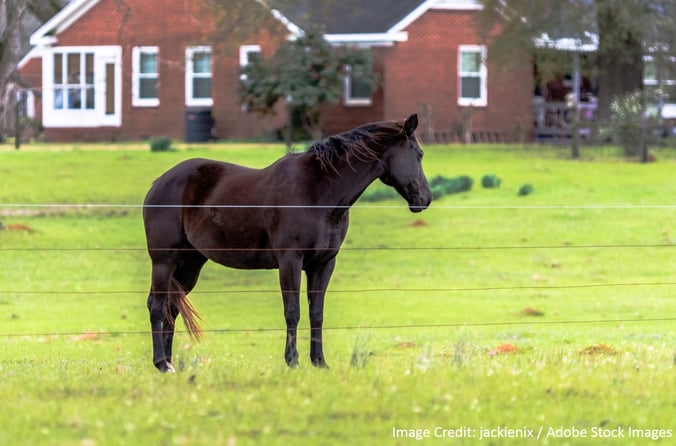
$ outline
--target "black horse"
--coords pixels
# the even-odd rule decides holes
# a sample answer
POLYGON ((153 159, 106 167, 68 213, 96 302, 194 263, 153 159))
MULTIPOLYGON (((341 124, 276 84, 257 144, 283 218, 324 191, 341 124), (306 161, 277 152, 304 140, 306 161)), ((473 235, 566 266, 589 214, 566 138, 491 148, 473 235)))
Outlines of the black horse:
POLYGON ((195 340, 200 338, 197 312, 186 297, 197 282, 201 268, 208 259, 225 266, 244 269, 278 269, 287 329, 285 359, 289 366, 297 366, 296 332, 300 317, 299 298, 301 271, 306 271, 311 329, 310 359, 315 366, 326 367, 322 346, 322 330, 324 298, 338 252, 347 232, 350 207, 376 178, 395 188, 407 202, 410 210, 415 213, 426 209, 431 201, 431 193, 421 165, 423 153, 414 135, 418 121, 415 113, 403 122, 387 121, 368 124, 313 144, 306 153, 288 154, 264 169, 254 169, 228 163, 203 159, 191 159, 178 164, 156 180, 145 198, 143 215, 148 249, 152 264, 152 282, 147 304, 151 323, 154 365, 162 372, 174 372, 171 361, 175 319, 181 314, 188 332, 195 340))

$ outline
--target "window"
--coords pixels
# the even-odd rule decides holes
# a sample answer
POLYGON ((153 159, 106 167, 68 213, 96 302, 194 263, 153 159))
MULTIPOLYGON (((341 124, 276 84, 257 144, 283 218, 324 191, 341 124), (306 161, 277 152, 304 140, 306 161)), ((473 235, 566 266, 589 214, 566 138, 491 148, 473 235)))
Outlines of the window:
POLYGON ((84 127, 117 126, 121 125, 121 71, 120 66, 121 48, 116 46, 94 46, 90 47, 56 47, 47 49, 43 57, 43 77, 44 81, 43 108, 43 122, 46 127, 84 127))
POLYGON ((90 52, 68 52, 66 53, 54 53, 54 59, 53 80, 54 102, 54 109, 78 110, 95 108, 94 87, 94 68, 93 66, 94 54, 90 52))
POLYGON ((213 105, 213 101, 211 92, 212 80, 212 72, 211 47, 193 47, 186 50, 186 105, 191 106, 209 106, 213 105))
POLYGON ((245 66, 260 58, 261 49, 260 45, 241 45, 239 54, 240 58, 240 66, 245 66))
POLYGON ((159 73, 159 51, 157 47, 134 47, 132 50, 132 104, 138 107, 159 105, 158 87, 159 73))
MULTIPOLYGON (((241 68, 245 67, 253 62, 257 60, 261 57, 261 49, 260 45, 241 45, 239 51, 239 59, 241 68)), ((246 74, 241 73, 240 76, 240 80, 246 81, 246 74)))
POLYGON ((654 92, 656 96, 661 96, 662 103, 671 104, 676 103, 676 57, 666 57, 662 59, 657 59, 651 55, 644 57, 644 71, 643 80, 646 90, 654 92))
POLYGON ((487 106, 487 79, 486 56, 486 47, 475 45, 462 45, 459 47, 458 68, 458 105, 463 106, 487 106))
POLYGON ((353 74, 351 66, 347 66, 346 69, 344 99, 345 97, 345 105, 358 106, 368 106, 372 105, 372 97, 373 89, 370 84, 361 80, 357 75, 353 74))

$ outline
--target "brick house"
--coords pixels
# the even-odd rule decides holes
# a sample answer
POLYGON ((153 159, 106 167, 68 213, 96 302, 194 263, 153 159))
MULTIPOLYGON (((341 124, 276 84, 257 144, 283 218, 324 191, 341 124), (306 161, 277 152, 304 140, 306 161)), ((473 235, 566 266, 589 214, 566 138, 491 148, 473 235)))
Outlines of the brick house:
POLYGON ((345 130, 365 122, 400 118, 417 111, 423 119, 422 132, 435 139, 471 120, 475 135, 492 134, 508 141, 517 129, 530 129, 532 112, 532 72, 530 62, 525 58, 523 72, 516 73, 494 68, 475 28, 475 18, 480 6, 476 0, 372 0, 368 2, 269 1, 265 3, 251 0, 251 8, 265 8, 265 21, 252 33, 219 34, 209 12, 200 2, 184 0, 73 0, 31 36, 32 49, 19 66, 24 80, 43 93, 33 109, 44 125, 47 141, 144 139, 164 135, 178 140, 188 137, 247 138, 276 131, 284 125, 285 117, 247 114, 237 100, 240 67, 254 55, 269 56, 283 40, 297 36, 309 22, 325 25, 325 38, 333 43, 371 47, 382 84, 374 91, 361 90, 358 79, 346 78, 344 100, 326 112, 322 126, 327 134, 345 130))

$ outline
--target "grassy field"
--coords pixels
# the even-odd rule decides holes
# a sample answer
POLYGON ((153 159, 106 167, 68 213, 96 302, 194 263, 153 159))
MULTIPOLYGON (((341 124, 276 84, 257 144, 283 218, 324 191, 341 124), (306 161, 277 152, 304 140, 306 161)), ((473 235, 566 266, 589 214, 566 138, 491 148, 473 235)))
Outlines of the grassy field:
POLYGON ((671 444, 676 434, 676 348, 676 250, 676 157, 670 152, 657 153, 658 162, 644 165, 619 159, 607 149, 586 149, 582 161, 568 161, 566 150, 539 147, 427 146, 424 164, 428 177, 468 175, 475 179, 472 191, 443 197, 422 214, 409 214, 403 201, 359 202, 326 299, 325 350, 330 370, 317 370, 310 366, 307 306, 301 300, 300 366, 290 371, 283 362, 284 324, 275 271, 237 271, 207 264, 192 299, 204 318, 205 341, 193 346, 183 332, 177 336, 175 359, 179 374, 161 376, 153 367, 145 301, 150 277, 139 205, 152 180, 180 160, 198 155, 262 167, 282 155, 284 147, 238 145, 187 146, 168 153, 150 153, 146 146, 26 146, 19 152, 0 146, 0 286, 0 445, 222 445, 371 444, 618 445, 671 444), (492 173, 502 179, 500 189, 482 189, 481 176, 492 173), (518 197, 517 190, 528 182, 534 193, 518 197))

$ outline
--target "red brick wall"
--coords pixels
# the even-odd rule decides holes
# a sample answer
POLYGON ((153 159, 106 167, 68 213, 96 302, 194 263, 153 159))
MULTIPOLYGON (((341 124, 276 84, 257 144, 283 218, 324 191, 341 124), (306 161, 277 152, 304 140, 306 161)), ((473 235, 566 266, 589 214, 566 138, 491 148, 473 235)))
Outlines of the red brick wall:
POLYGON ((214 39, 214 25, 205 12, 197 7, 199 3, 188 0, 127 0, 123 2, 116 0, 101 0, 82 17, 58 35, 58 46, 122 45, 122 126, 90 129, 66 128, 46 129, 45 135, 48 140, 131 140, 167 136, 176 139, 185 139, 185 50, 187 46, 212 45, 212 95, 214 102, 212 110, 217 138, 246 138, 272 131, 282 126, 283 116, 265 117, 245 113, 235 97, 239 79, 239 46, 243 44, 260 44, 264 54, 272 54, 277 44, 288 32, 272 17, 256 35, 243 41, 236 39, 214 39), (132 48, 136 46, 159 46, 159 79, 158 92, 160 105, 156 107, 132 107, 132 48))
MULTIPOLYGON (((324 127, 328 133, 347 129, 368 121, 387 119, 402 119, 415 112, 419 113, 423 121, 419 128, 448 129, 463 121, 463 108, 458 105, 458 45, 481 45, 481 40, 477 33, 475 19, 476 11, 430 10, 407 27, 408 40, 389 47, 373 48, 380 65, 382 85, 375 97, 374 106, 364 108, 339 106, 327 115, 324 127)), ((488 103, 486 107, 475 107, 472 122, 472 128, 483 130, 502 130, 509 139, 517 127, 530 128, 532 100, 532 71, 530 61, 524 58, 523 69, 502 68, 491 63, 490 47, 488 53, 488 80, 487 91, 488 103)))
MULTIPOLYGON (((463 121, 463 107, 458 106, 458 45, 474 45, 483 43, 477 33, 475 20, 476 12, 467 11, 430 10, 407 28, 409 40, 398 44, 386 67, 387 80, 385 118, 397 119, 409 113, 426 109, 430 111, 430 122, 421 124, 436 129, 447 129, 463 121)), ((532 77, 530 61, 525 60, 522 71, 517 73, 502 69, 491 62, 490 48, 488 48, 487 107, 474 107, 472 125, 473 129, 494 130, 503 130, 509 135, 520 124, 529 125, 531 115, 532 77)))

